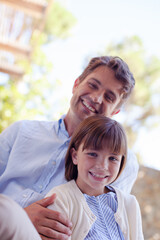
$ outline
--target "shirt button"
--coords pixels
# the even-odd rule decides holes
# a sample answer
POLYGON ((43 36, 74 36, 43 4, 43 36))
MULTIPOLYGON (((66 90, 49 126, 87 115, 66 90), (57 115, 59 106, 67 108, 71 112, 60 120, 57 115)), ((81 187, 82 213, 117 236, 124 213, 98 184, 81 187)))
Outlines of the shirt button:
POLYGON ((56 165, 56 161, 53 161, 52 164, 55 165, 56 165))
POLYGON ((39 185, 39 188, 42 189, 44 187, 41 185, 39 185))
POLYGON ((92 219, 95 219, 95 217, 92 213, 91 215, 92 219))
POLYGON ((25 194, 23 194, 23 197, 26 198, 28 196, 25 194))

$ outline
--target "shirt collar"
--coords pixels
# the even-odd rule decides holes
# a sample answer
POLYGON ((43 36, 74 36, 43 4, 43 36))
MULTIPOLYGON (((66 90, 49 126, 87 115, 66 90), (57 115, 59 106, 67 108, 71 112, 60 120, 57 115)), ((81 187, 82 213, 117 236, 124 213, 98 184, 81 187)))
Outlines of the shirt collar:
POLYGON ((66 115, 67 114, 63 115, 62 115, 58 121, 57 120, 56 131, 57 135, 62 134, 64 134, 68 139, 69 137, 69 135, 67 131, 65 126, 64 119, 66 115))

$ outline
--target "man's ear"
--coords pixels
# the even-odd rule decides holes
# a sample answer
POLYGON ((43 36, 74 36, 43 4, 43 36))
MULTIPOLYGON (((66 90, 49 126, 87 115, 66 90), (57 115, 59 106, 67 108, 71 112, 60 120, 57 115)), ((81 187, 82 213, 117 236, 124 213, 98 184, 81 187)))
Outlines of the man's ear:
POLYGON ((75 90, 78 86, 79 84, 79 78, 77 78, 74 83, 72 91, 73 94, 75 90))
POLYGON ((112 111, 114 112, 110 115, 112 116, 118 114, 120 111, 120 109, 118 110, 112 111))
POLYGON ((77 150, 76 152, 75 148, 71 148, 70 151, 71 156, 72 158, 73 164, 77 165, 78 164, 77 157, 77 150))

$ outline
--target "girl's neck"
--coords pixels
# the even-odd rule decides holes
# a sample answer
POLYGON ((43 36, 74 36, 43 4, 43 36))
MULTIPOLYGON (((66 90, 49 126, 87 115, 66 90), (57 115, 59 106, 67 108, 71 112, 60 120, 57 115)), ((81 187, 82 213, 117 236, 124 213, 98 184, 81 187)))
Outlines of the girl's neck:
POLYGON ((90 190, 92 189, 83 188, 82 189, 76 180, 76 183, 78 187, 82 193, 87 195, 90 196, 95 196, 95 197, 100 195, 105 194, 109 192, 111 192, 111 190, 107 187, 103 187, 105 188, 101 191, 97 191, 96 189, 90 190))

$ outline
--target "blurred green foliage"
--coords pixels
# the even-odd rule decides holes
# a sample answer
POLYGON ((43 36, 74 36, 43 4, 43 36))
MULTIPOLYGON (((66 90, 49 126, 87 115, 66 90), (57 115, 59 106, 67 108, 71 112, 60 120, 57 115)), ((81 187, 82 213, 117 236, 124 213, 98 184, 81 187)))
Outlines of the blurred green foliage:
POLYGON ((74 24, 76 23, 76 19, 75 18, 72 14, 59 4, 59 2, 53 1, 53 4, 50 4, 50 6, 47 14, 46 19, 44 30, 44 31, 47 35, 47 39, 48 41, 52 41, 56 38, 60 38, 63 39, 70 36, 70 30, 73 25, 74 24))
POLYGON ((127 132, 130 148, 136 142, 138 131, 141 127, 145 127, 148 129, 155 127, 159 124, 160 112, 160 106, 159 108, 160 100, 160 60, 158 57, 147 54, 145 49, 141 40, 138 36, 131 36, 133 37, 123 39, 120 43, 112 43, 107 47, 103 53, 103 55, 116 55, 120 57, 126 61, 135 78, 136 82, 135 88, 131 96, 128 101, 123 110, 124 113, 123 124, 127 132))
MULTIPOLYGON (((47 101, 47 97, 53 95, 53 90, 56 91, 56 88, 59 83, 59 80, 48 81, 50 73, 53 67, 52 63, 48 61, 47 57, 43 50, 43 46, 51 40, 58 39, 62 39, 67 38, 70 34, 70 30, 76 21, 70 12, 63 7, 56 1, 47 1, 51 3, 48 10, 45 20, 45 24, 42 32, 41 29, 42 28, 34 30, 30 43, 32 50, 32 54, 29 59, 30 60, 21 59, 16 63, 20 66, 25 70, 25 74, 23 78, 18 80, 12 77, 10 77, 7 81, 0 85, 0 132, 8 126, 15 121, 22 119, 34 119, 39 117, 41 118, 44 113, 47 117, 47 113, 51 107, 49 102, 47 101)), ((25 24, 27 29, 31 28, 30 24, 25 24)))

